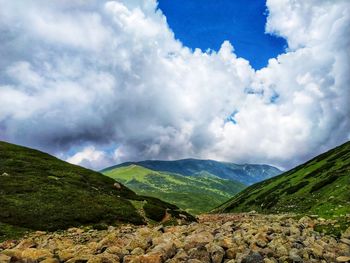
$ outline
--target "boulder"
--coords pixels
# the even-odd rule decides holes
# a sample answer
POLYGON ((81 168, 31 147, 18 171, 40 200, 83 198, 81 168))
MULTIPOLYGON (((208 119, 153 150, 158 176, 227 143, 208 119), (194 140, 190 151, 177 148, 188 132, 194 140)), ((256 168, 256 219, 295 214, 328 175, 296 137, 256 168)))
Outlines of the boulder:
POLYGON ((53 256, 53 255, 49 250, 45 249, 26 248, 22 251, 21 258, 26 260, 29 261, 38 262, 48 258, 52 258, 53 256))
POLYGON ((196 259, 201 260, 202 263, 210 263, 210 257, 209 252, 208 252, 206 247, 204 246, 198 246, 198 247, 190 249, 188 252, 189 258, 192 259, 196 259))
POLYGON ((4 254, 0 254, 0 262, 3 263, 10 263, 11 261, 11 257, 7 255, 4 254))
POLYGON ((225 255, 225 250, 221 247, 217 245, 213 244, 212 244, 208 246, 208 250, 210 254, 211 262, 214 263, 221 263, 225 255))
POLYGON ((243 258, 242 263, 264 263, 264 259, 262 255, 261 254, 256 252, 253 252, 251 253, 245 257, 243 258))

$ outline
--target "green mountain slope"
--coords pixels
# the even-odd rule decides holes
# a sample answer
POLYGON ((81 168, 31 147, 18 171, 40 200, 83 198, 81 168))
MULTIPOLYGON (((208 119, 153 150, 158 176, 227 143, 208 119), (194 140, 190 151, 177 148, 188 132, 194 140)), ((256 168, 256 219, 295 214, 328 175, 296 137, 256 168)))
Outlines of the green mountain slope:
POLYGON ((223 179, 229 179, 243 183, 245 185, 250 185, 254 183, 259 182, 277 175, 281 174, 281 171, 277 168, 269 165, 259 164, 237 164, 225 162, 221 162, 212 160, 188 159, 184 159, 180 160, 174 160, 170 161, 160 160, 148 160, 137 162, 127 162, 103 169, 102 172, 106 172, 113 169, 131 165, 133 164, 155 171, 169 173, 173 173, 185 176, 195 176, 205 172, 223 179))
POLYGON ((151 197, 138 196, 128 188, 101 174, 81 167, 70 164, 42 152, 0 141, 0 239, 10 233, 15 233, 18 229, 49 230, 63 229, 68 227, 88 224, 101 223, 111 224, 121 222, 140 224, 144 223, 145 217, 157 221, 161 221, 167 212, 178 218, 179 213, 186 214, 189 219, 194 219, 190 215, 181 211, 175 206, 151 197))
POLYGON ((214 212, 241 212, 254 210, 260 212, 268 213, 291 212, 311 214, 315 214, 326 217, 333 217, 342 216, 350 213, 350 142, 347 142, 293 169, 274 178, 252 185, 237 195, 227 202, 215 209, 214 212))
POLYGON ((104 174, 116 180, 121 182, 134 191, 139 194, 153 196, 174 204, 187 211, 196 214, 208 211, 230 198, 245 187, 242 183, 235 181, 220 178, 211 174, 203 172, 194 176, 189 177, 171 173, 159 172, 148 169, 137 165, 132 164, 130 165, 112 169, 104 172, 104 174))

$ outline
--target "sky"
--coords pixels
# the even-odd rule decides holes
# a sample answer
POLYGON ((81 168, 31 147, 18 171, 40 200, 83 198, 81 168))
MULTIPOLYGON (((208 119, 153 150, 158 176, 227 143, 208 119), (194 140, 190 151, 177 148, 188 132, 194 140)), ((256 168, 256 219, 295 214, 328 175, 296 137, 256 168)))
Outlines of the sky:
POLYGON ((175 38, 179 40, 186 46, 192 49, 200 48, 203 52, 209 49, 218 51, 225 40, 228 40, 235 48, 235 54, 249 61, 251 66, 255 69, 260 69, 266 66, 270 58, 276 57, 284 52, 287 45, 285 39, 276 35, 265 33, 266 16, 267 16, 266 2, 263 0, 237 0, 233 1, 227 0, 176 1, 170 0, 160 0, 158 6, 162 11, 166 17, 168 25, 175 34, 175 38))
MULTIPOLYGON (((261 15, 262 3, 256 0, 257 8, 252 11, 236 6, 224 6, 228 1, 216 2, 222 9, 193 6, 186 1, 179 1, 173 6, 164 2, 158 7, 156 0, 124 0, 112 1, 90 0, 55 0, 51 1, 27 0, 0 1, 0 140, 36 148, 73 163, 94 169, 99 169, 118 163, 131 160, 196 158, 211 159, 241 163, 265 163, 288 169, 350 139, 350 9, 350 2, 346 0, 266 0, 266 16, 261 15), (184 30, 183 25, 189 19, 194 22, 184 30), (185 19, 176 22, 176 12, 185 19), (206 37, 195 37, 204 30, 206 37), (231 9, 235 20, 230 20, 231 9), (191 12, 197 14, 187 19, 191 12)), ((252 4, 246 8, 255 9, 252 4)))

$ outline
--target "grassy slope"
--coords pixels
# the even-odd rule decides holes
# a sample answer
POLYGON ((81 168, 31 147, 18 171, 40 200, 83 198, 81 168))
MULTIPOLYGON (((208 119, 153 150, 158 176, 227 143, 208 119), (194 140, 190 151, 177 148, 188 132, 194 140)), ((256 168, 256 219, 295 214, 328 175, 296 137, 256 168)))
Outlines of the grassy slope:
POLYGON ((154 171, 137 165, 131 165, 113 169, 105 172, 106 175, 116 180, 121 182, 139 194, 153 196, 174 204, 187 211, 196 214, 208 211, 219 204, 227 200, 245 187, 243 184, 231 180, 227 180, 205 173, 190 177, 174 174, 154 171))
POLYGON ((146 215, 155 220, 164 215, 168 207, 175 216, 179 213, 177 207, 153 198, 139 196, 129 189, 122 185, 120 189, 116 189, 114 180, 99 173, 77 166, 69 164, 45 153, 27 148, 3 142, 0 143, 0 239, 25 229, 42 230, 53 230, 86 224, 126 222, 140 224, 144 221, 130 200, 143 202, 146 215))
POLYGON ((294 212, 304 214, 317 214, 324 217, 336 217, 343 216, 350 213, 350 142, 346 143, 323 154, 281 175, 256 184, 249 187, 213 211, 216 212, 238 212, 255 210, 255 211, 268 213, 289 212, 294 212))

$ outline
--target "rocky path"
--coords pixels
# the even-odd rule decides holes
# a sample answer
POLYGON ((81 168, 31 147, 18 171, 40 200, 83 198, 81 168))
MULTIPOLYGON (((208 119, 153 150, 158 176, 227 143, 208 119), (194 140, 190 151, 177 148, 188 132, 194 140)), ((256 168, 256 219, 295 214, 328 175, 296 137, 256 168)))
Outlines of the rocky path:
POLYGON ((350 227, 340 239, 320 234, 314 231, 315 224, 323 224, 324 220, 304 217, 298 220, 286 215, 268 215, 240 214, 226 215, 204 215, 199 218, 199 222, 186 225, 164 227, 160 226, 137 226, 127 225, 115 228, 110 226, 108 230, 93 230, 75 228, 60 232, 51 233, 37 232, 19 241, 6 241, 0 245, 0 262, 55 263, 63 262, 72 263, 115 263, 119 262, 130 263, 157 263, 161 262, 172 263, 182 262, 195 263, 203 262, 212 263, 241 263, 305 262, 350 262, 350 227))

